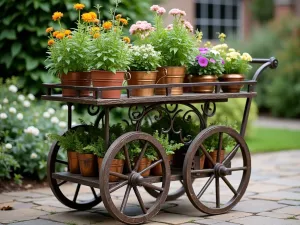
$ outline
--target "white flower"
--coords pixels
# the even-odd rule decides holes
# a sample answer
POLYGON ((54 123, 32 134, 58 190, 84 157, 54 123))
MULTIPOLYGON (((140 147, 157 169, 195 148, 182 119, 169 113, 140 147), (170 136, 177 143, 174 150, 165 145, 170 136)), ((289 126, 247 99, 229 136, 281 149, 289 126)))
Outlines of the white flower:
POLYGON ((59 122, 59 127, 64 128, 66 128, 67 127, 67 123, 63 121, 59 122))
POLYGON ((19 120, 23 120, 23 114, 22 113, 18 113, 17 116, 18 121, 19 120))
POLYGON ((73 127, 77 125, 77 123, 76 122, 72 122, 71 125, 73 127))
POLYGON ((9 110, 10 113, 16 114, 17 110, 13 107, 10 107, 9 110))
POLYGON ((4 105, 5 104, 9 103, 8 99, 6 98, 4 98, 3 101, 4 105))
POLYGON ((27 108, 30 107, 31 103, 27 100, 25 100, 23 104, 25 108, 26 106, 27 108))
POLYGON ((31 135, 38 136, 39 134, 39 129, 34 127, 35 126, 31 126, 26 129, 24 129, 24 132, 28 134, 33 134, 31 135))
POLYGON ((44 112, 43 115, 44 118, 50 118, 51 116, 49 112, 44 112))
POLYGON ((12 149, 12 144, 8 143, 5 145, 6 150, 7 149, 12 149))
POLYGON ((13 101, 13 105, 17 105, 17 102, 15 101, 13 101))
POLYGON ((68 110, 68 106, 67 105, 63 105, 62 108, 62 110, 67 111, 68 110))
POLYGON ((76 108, 73 106, 70 108, 73 110, 76 108))
POLYGON ((209 51, 215 55, 219 55, 221 54, 217 51, 213 49, 209 51))
POLYGON ((52 123, 57 124, 59 123, 59 119, 56 117, 52 117, 51 120, 52 123))
POLYGON ((28 93, 28 97, 31 101, 35 100, 35 96, 34 95, 30 93, 29 95, 28 93))
POLYGON ((48 111, 51 115, 55 113, 55 110, 53 108, 49 108, 48 111))
POLYGON ((31 159, 36 159, 37 158, 37 154, 33 152, 30 156, 31 159))
POLYGON ((7 114, 5 113, 1 113, 0 116, 1 119, 7 119, 7 114))
POLYGON ((18 100, 22 102, 23 101, 25 100, 25 96, 21 94, 21 95, 18 96, 18 100))
POLYGON ((10 85, 9 87, 9 91, 10 91, 14 93, 15 93, 19 90, 18 89, 15 85, 10 85))
POLYGON ((65 172, 68 172, 68 168, 66 166, 64 169, 65 172))

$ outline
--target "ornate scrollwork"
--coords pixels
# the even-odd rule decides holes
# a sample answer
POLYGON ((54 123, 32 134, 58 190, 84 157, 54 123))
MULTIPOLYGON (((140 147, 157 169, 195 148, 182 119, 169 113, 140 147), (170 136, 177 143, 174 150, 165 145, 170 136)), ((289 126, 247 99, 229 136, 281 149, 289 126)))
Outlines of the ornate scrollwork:
POLYGON ((101 108, 100 106, 93 105, 89 105, 88 108, 88 114, 91 116, 95 116, 100 112, 101 108))

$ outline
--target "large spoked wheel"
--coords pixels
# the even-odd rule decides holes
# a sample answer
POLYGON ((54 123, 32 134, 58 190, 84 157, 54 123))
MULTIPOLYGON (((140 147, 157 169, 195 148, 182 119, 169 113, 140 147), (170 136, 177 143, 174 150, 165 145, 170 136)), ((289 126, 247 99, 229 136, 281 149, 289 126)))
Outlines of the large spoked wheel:
POLYGON ((185 158, 183 172, 184 184, 187 195, 194 206, 201 211, 208 214, 218 214, 225 213, 232 209, 239 201, 245 192, 249 182, 251 171, 251 160, 249 151, 246 143, 241 135, 231 128, 223 126, 212 126, 202 131, 191 144, 185 158), (213 165, 209 168, 194 170, 192 167, 192 160, 198 150, 205 155, 207 160, 213 165), (206 141, 210 139, 213 135, 217 138, 218 142, 217 157, 216 161, 213 160, 205 146, 206 141), (222 156, 223 144, 228 141, 228 138, 232 140, 234 146, 222 160, 222 156), (193 179, 195 179, 194 183, 197 184, 193 186, 193 179))
MULTIPOLYGON (((48 156, 47 165, 47 177, 49 185, 53 193, 60 202, 66 206, 78 210, 86 210, 90 209, 95 206, 101 202, 101 198, 100 193, 97 194, 94 188, 85 186, 82 188, 81 184, 75 184, 74 188, 70 186, 67 191, 64 191, 64 186, 67 182, 62 180, 58 180, 52 177, 52 173, 61 172, 62 165, 66 167, 64 168, 68 168, 67 153, 61 149, 56 141, 52 146, 48 156), (78 196, 80 193, 80 189, 84 189, 82 194, 85 199, 80 199, 78 196), (72 188, 74 189, 74 195, 69 193, 73 191, 72 188)), ((85 127, 88 125, 79 125, 70 129, 74 130, 80 127, 85 127)))
POLYGON ((111 144, 103 160, 100 172, 100 193, 105 207, 112 216, 122 222, 128 224, 139 224, 144 223, 158 213, 162 204, 165 202, 169 190, 170 182, 170 168, 165 151, 160 143, 151 135, 141 132, 130 132, 121 136, 111 144), (113 161, 113 160, 118 153, 123 153, 125 157, 125 166, 128 172, 127 174, 123 174, 109 171, 113 161), (144 156, 150 149, 158 154, 158 160, 154 162, 139 172, 139 167, 144 156), (151 205, 145 203, 143 187, 158 191, 159 194, 154 202, 151 202, 151 205), (158 164, 161 164, 163 173, 162 177, 143 177, 142 175, 158 164), (132 149, 133 144, 138 144, 141 151, 133 163, 129 156, 132 149), (109 176, 114 176, 119 178, 119 182, 117 182, 113 185, 109 181, 109 176))

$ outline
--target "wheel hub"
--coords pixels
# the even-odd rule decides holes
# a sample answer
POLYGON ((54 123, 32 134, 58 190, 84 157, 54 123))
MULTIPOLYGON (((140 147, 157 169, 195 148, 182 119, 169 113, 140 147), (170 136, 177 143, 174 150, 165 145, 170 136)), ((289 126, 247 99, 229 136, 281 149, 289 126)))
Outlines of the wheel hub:
POLYGON ((139 173, 135 172, 132 172, 129 177, 128 183, 132 186, 140 186, 141 180, 143 179, 143 175, 142 177, 139 173))
POLYGON ((214 168, 215 171, 215 175, 220 176, 225 176, 230 174, 230 171, 226 168, 228 167, 226 167, 222 164, 221 163, 217 163, 214 168))

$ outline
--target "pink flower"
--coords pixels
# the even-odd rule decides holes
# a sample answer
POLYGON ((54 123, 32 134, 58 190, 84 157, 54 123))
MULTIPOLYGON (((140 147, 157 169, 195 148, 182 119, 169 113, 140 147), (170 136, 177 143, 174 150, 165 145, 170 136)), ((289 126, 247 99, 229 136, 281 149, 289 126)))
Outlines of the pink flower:
POLYGON ((216 63, 215 59, 211 58, 210 61, 211 63, 215 64, 216 63))
POLYGON ((208 53, 209 49, 207 48, 199 48, 199 50, 201 54, 205 54, 208 53))
POLYGON ((199 57, 198 58, 198 62, 201 67, 207 67, 207 66, 209 62, 210 61, 206 58, 201 56, 199 57))
POLYGON ((163 15, 165 12, 166 14, 166 12, 165 8, 161 7, 156 11, 158 15, 163 15))
POLYGON ((167 30, 172 30, 173 28, 173 24, 169 24, 166 29, 167 30))
POLYGON ((179 15, 182 16, 186 16, 186 12, 176 8, 172 9, 169 11, 169 14, 175 16, 179 15))
POLYGON ((157 5, 154 5, 150 7, 150 10, 156 12, 157 12, 157 10, 161 7, 157 5))
POLYGON ((194 29, 191 23, 187 21, 184 21, 184 25, 186 28, 187 29, 191 32, 193 32, 194 29))

